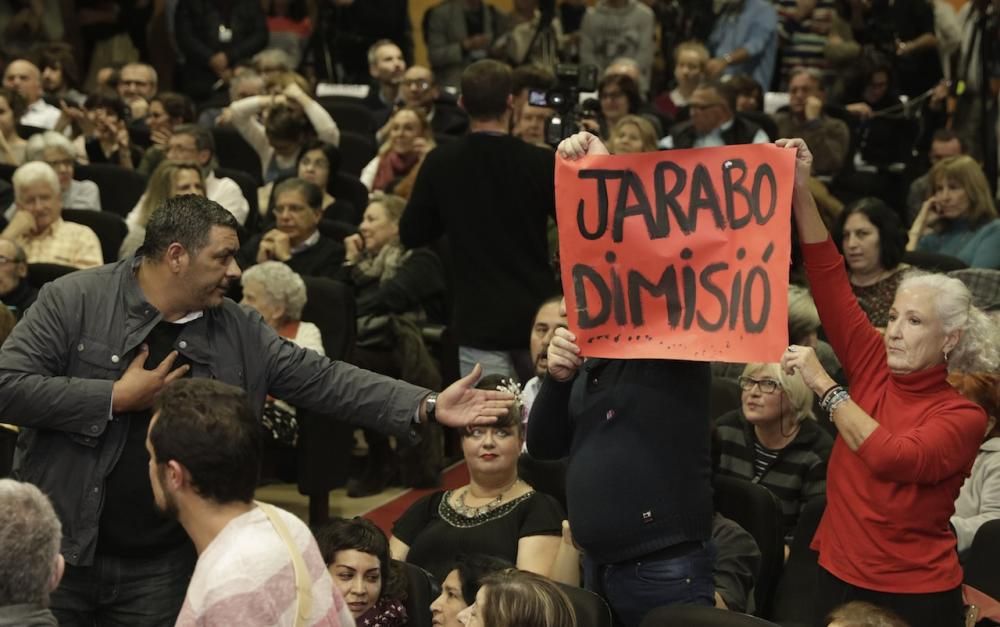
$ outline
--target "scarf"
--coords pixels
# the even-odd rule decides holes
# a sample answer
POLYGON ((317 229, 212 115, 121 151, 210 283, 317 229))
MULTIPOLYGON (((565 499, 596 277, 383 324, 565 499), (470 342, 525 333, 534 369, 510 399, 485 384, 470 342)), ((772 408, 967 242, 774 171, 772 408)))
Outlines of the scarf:
POLYGON ((378 169, 373 184, 373 190, 378 190, 383 191, 394 181, 404 176, 416 165, 421 156, 416 151, 403 155, 393 151, 389 151, 379 160, 378 169))
POLYGON ((386 244, 375 256, 366 256, 355 265, 355 280, 359 285, 369 283, 376 280, 381 283, 391 280, 395 275, 398 269, 409 255, 409 251, 405 251, 400 243, 386 244))
POLYGON ((407 613, 403 604, 396 600, 387 598, 383 596, 372 608, 356 619, 356 624, 368 627, 401 627, 407 624, 407 613))

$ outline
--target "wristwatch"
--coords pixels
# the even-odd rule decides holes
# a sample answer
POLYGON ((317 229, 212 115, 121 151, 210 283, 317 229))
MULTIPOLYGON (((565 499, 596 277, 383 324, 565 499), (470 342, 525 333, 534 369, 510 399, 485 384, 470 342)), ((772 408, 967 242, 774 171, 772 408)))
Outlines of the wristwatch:
POLYGON ((439 393, 433 392, 425 398, 424 408, 425 408, 426 421, 428 424, 436 422, 436 406, 439 393))

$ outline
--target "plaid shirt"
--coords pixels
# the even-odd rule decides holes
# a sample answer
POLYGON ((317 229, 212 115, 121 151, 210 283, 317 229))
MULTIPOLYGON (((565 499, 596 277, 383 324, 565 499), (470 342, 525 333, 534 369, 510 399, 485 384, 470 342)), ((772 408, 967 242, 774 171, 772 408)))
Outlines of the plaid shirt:
POLYGON ((15 241, 24 249, 29 263, 52 263, 84 269, 104 264, 101 246, 98 237, 89 227, 75 223, 63 221, 60 217, 41 235, 21 235, 15 241))

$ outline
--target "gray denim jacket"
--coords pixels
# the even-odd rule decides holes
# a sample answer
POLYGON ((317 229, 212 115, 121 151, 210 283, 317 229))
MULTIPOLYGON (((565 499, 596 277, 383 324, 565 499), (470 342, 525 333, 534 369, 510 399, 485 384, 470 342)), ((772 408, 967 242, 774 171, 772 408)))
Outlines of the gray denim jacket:
MULTIPOLYGON (((139 260, 128 258, 113 264, 72 274, 43 287, 38 299, 0 349, 0 421, 23 426, 15 463, 15 477, 36 485, 50 497, 63 526, 62 551, 66 560, 73 565, 91 565, 95 553, 106 478, 120 457, 128 428, 127 419, 111 416, 112 387, 136 355, 137 349, 162 316, 143 296, 133 271, 139 260)), ((303 408, 335 416, 372 429, 406 439, 416 438, 412 421, 419 402, 430 391, 320 356, 278 336, 258 314, 227 299, 221 306, 205 311, 203 316, 186 324, 173 347, 191 362, 193 377, 212 378, 247 389, 253 407, 259 416, 267 394, 303 408)))

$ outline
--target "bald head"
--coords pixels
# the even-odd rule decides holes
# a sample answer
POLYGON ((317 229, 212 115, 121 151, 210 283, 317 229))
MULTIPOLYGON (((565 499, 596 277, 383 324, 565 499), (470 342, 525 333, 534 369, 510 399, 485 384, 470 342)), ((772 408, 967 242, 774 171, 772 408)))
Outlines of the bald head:
POLYGON ((18 59, 11 62, 7 67, 4 73, 3 82, 4 87, 18 92, 25 100, 29 107, 41 98, 42 93, 41 74, 39 68, 31 62, 23 59, 18 59))

